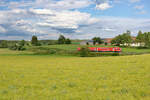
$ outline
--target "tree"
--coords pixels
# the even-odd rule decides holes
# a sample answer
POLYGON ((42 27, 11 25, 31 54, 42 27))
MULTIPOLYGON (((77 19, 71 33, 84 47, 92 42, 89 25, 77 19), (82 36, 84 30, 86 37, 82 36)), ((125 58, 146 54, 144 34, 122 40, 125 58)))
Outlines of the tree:
POLYGON ((91 40, 93 40, 93 45, 97 44, 95 43, 102 44, 103 42, 103 40, 99 37, 95 37, 91 40))
POLYGON ((38 40, 37 36, 32 36, 31 44, 35 46, 38 46, 38 40))
POLYGON ((136 42, 141 44, 140 45, 141 47, 141 45, 144 41, 144 35, 141 30, 140 32, 139 30, 137 37, 136 38, 136 42))
POLYGON ((25 46, 26 42, 25 40, 22 40, 18 43, 20 44, 18 45, 25 46))
POLYGON ((68 37, 65 41, 65 44, 71 44, 71 41, 68 37))
POLYGON ((103 40, 99 37, 97 37, 97 40, 98 44, 102 44, 103 42, 103 40))
POLYGON ((126 43, 129 47, 129 44, 133 41, 131 36, 131 32, 129 31, 128 31, 122 35, 122 38, 123 40, 122 41, 124 45, 126 43))
POLYGON ((111 44, 114 44, 120 46, 121 43, 123 46, 124 46, 126 43, 128 47, 131 42, 132 42, 131 33, 130 31, 126 31, 128 32, 124 33, 121 35, 116 36, 111 42, 111 44))
POLYGON ((97 42, 97 37, 95 37, 91 40, 93 40, 93 44, 94 46, 97 42))
POLYGON ((144 42, 146 47, 150 47, 150 32, 145 32, 144 35, 144 42))
POLYGON ((14 50, 22 51, 26 49, 24 46, 25 46, 25 41, 23 40, 18 43, 16 43, 10 46, 9 49, 14 50))
POLYGON ((131 35, 131 31, 129 30, 127 30, 126 34, 131 35))
POLYGON ((87 43, 86 41, 86 45, 89 45, 88 41, 87 43))
POLYGON ((6 40, 2 40, 0 43, 0 47, 3 48, 7 48, 8 46, 8 44, 6 40))
POLYGON ((106 41, 105 43, 104 43, 106 47, 108 44, 106 41))
POLYGON ((116 36, 114 39, 111 40, 111 44, 115 45, 120 46, 120 44, 123 44, 123 40, 122 42, 123 36, 121 35, 116 36))
POLYGON ((65 44, 66 38, 62 35, 60 35, 58 39, 58 44, 65 44))

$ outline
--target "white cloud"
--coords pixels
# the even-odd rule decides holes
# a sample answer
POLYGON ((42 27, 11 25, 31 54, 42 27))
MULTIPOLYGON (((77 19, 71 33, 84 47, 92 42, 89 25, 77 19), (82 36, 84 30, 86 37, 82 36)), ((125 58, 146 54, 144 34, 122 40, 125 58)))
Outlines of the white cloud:
POLYGON ((82 8, 89 6, 91 3, 89 0, 62 0, 54 3, 50 3, 45 7, 49 8, 49 6, 52 10, 52 8, 59 9, 69 9, 82 8))
POLYGON ((144 7, 144 5, 137 5, 133 8, 140 10, 142 10, 144 7))
POLYGON ((129 0, 129 2, 133 3, 140 2, 142 0, 129 0))
POLYGON ((7 31, 5 27, 0 27, 2 32, 8 33, 10 30, 9 36, 12 38, 14 36, 14 38, 19 35, 20 39, 21 37, 25 39, 27 38, 24 35, 30 36, 35 33, 41 38, 39 39, 56 39, 59 35, 60 33, 72 38, 77 38, 81 39, 86 38, 91 38, 95 36, 106 37, 113 37, 126 31, 127 30, 132 30, 135 34, 138 30, 149 31, 150 23, 150 19, 137 19, 127 18, 107 17, 93 18, 90 14, 86 13, 82 13, 78 11, 69 11, 67 10, 63 11, 59 11, 47 9, 35 9, 23 10, 15 9, 17 10, 0 11, 0 24, 4 26, 7 26, 7 31), (10 36, 11 33, 13 36, 10 36), (16 36, 15 32, 17 32, 16 36))
POLYGON ((147 11, 143 10, 139 11, 141 12, 137 12, 137 14, 143 15, 147 13, 147 11))
POLYGON ((112 7, 113 6, 109 5, 109 3, 102 3, 98 5, 96 5, 96 9, 103 10, 105 10, 112 7))
POLYGON ((1 26, 0 27, 0 33, 5 33, 6 31, 6 29, 1 26))
MULTIPOLYGON (((56 39, 59 35, 60 33, 63 34, 68 37, 73 38, 85 39, 85 38, 89 39, 95 36, 106 37, 113 37, 126 31, 127 30, 132 30, 135 34, 138 30, 149 31, 150 24, 150 19, 139 19, 125 18, 109 17, 105 17, 107 16, 96 18, 92 16, 92 15, 88 13, 84 13, 73 9, 79 8, 83 8, 88 7, 91 3, 92 5, 93 0, 41 0, 37 0, 33 1, 29 0, 24 0, 20 2, 16 2, 12 1, 8 3, 0 2, 0 6, 2 7, 7 5, 10 10, 0 10, 0 38, 2 38, 13 39, 18 37, 20 39, 27 39, 31 38, 31 35, 35 33, 41 39, 56 39), (3 33, 8 34, 4 37, 3 33)), ((117 3, 121 0, 96 0, 95 4, 97 9, 101 10, 105 10, 112 7, 112 6, 115 2, 117 3)), ((141 5, 135 6, 136 7, 134 8, 139 10, 136 11, 141 11, 140 14, 143 14, 147 12, 143 9, 145 8, 141 5)), ((135 2, 139 2, 139 0, 133 0, 130 2, 134 3, 135 2)))
POLYGON ((0 24, 7 26, 7 28, 10 32, 9 35, 11 34, 15 36, 15 32, 17 32, 17 36, 18 34, 23 36, 23 34, 30 35, 37 33, 38 35, 43 34, 43 38, 44 36, 44 34, 50 34, 67 33, 73 33, 80 32, 75 30, 79 30, 80 26, 84 25, 83 26, 94 24, 100 21, 99 20, 99 19, 93 17, 92 18, 90 14, 86 13, 82 13, 78 11, 67 11, 69 10, 59 11, 47 9, 31 9, 27 10, 23 9, 12 9, 14 10, 0 11, 0 15, 1 21, 0 19, 0 24))
POLYGON ((52 15, 54 12, 52 10, 48 9, 30 9, 30 11, 36 14, 47 15, 52 15))
POLYGON ((38 25, 50 27, 57 28, 69 28, 76 29, 80 26, 79 25, 85 24, 84 25, 92 24, 95 23, 99 21, 98 19, 94 18, 91 17, 90 14, 86 13, 82 13, 78 11, 56 11, 46 10, 48 12, 45 12, 45 9, 43 11, 41 8, 40 13, 39 13, 39 9, 38 11, 36 10, 34 11, 33 9, 32 11, 37 14, 42 14, 41 13, 43 14, 44 11, 44 14, 49 14, 50 12, 51 16, 42 16, 40 17, 45 19, 44 20, 37 23, 38 25))
POLYGON ((59 10, 63 10, 79 8, 83 8, 88 6, 92 3, 91 0, 58 0, 60 1, 52 0, 34 0, 36 1, 32 0, 24 0, 20 1, 14 1, 6 2, 2 1, 0 4, 0 6, 7 6, 7 7, 12 9, 16 8, 14 9, 19 8, 42 8, 59 10))

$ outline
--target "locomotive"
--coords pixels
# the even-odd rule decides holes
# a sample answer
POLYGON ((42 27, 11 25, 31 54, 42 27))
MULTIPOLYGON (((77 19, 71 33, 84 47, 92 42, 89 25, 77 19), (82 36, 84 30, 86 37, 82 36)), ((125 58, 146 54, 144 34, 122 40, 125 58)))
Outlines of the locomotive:
MULTIPOLYGON (((91 52, 118 52, 118 53, 122 51, 122 49, 118 47, 88 47, 91 52)), ((82 50, 80 49, 82 48, 78 48, 78 51, 82 50)))

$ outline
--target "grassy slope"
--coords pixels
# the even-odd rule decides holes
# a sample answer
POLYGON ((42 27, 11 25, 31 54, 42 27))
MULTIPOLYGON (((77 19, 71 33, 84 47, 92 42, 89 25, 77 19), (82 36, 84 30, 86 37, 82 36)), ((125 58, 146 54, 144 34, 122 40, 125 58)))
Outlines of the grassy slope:
POLYGON ((0 48, 0 55, 14 55, 27 54, 32 54, 32 52, 28 51, 16 51, 8 49, 9 48, 4 49, 0 48))
POLYGON ((39 56, 2 56, 1 54, 0 59, 0 100, 150 100, 150 65, 149 58, 150 60, 150 55, 131 56, 113 57, 84 58, 74 57, 61 57, 39 56))

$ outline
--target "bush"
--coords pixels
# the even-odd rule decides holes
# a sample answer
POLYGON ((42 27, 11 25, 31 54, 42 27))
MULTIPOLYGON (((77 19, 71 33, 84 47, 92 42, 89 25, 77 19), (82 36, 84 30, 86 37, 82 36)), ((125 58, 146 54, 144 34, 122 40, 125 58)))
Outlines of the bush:
POLYGON ((29 49, 29 50, 33 52, 33 53, 39 55, 37 54, 42 55, 48 55, 52 54, 59 55, 68 55, 77 56, 78 54, 78 53, 75 49, 74 51, 72 50, 65 50, 57 48, 41 47, 33 47, 29 49))
POLYGON ((8 48, 11 50, 15 50, 22 51, 27 49, 24 47, 24 46, 16 44, 14 44, 8 48))
POLYGON ((29 49, 33 52, 34 52, 34 54, 46 55, 49 54, 57 54, 61 52, 63 50, 55 48, 39 47, 34 47, 29 49))
POLYGON ((105 42, 105 46, 109 45, 107 44, 109 43, 105 42))
POLYGON ((81 47, 80 51, 79 52, 81 57, 86 57, 90 56, 90 52, 88 47, 81 47))
POLYGON ((1 42, 0 40, 0 48, 8 48, 8 44, 6 40, 2 40, 1 42))

